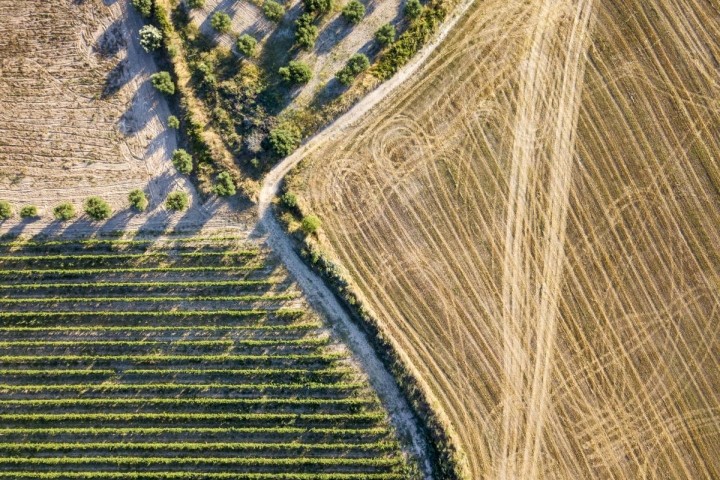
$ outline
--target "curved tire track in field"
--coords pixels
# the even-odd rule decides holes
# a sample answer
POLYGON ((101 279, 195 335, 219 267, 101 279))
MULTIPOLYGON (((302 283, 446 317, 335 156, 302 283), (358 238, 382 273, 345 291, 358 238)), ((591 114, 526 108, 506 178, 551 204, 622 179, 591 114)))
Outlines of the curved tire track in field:
POLYGON ((323 280, 308 267, 295 252, 291 239, 272 213, 271 202, 278 192, 284 178, 302 159, 325 142, 337 138, 343 131, 357 122, 375 106, 394 92, 400 85, 413 76, 420 68, 475 0, 464 0, 454 11, 452 16, 441 27, 435 38, 413 57, 411 61, 391 78, 360 100, 354 107, 307 141, 295 152, 276 165, 265 178, 258 197, 258 224, 267 234, 267 243, 280 258, 294 277, 312 304, 321 309, 342 333, 354 356, 362 366, 385 408, 389 411, 392 423, 402 437, 408 439, 413 455, 419 459, 424 478, 428 480, 435 477, 429 457, 427 441, 411 408, 392 375, 381 362, 365 335, 352 320, 323 280))

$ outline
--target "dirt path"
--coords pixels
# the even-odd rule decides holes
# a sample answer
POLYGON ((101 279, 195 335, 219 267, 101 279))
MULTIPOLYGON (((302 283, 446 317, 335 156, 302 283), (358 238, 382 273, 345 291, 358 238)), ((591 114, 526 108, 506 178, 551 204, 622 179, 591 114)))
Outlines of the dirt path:
POLYGON ((394 426, 402 437, 408 439, 413 453, 420 461, 423 474, 427 480, 435 477, 429 460, 427 440, 422 433, 418 421, 390 372, 385 368, 363 332, 358 328, 320 277, 310 270, 295 252, 290 238, 274 216, 270 207, 271 201, 277 194, 285 175, 313 150, 327 141, 337 138, 343 131, 357 122, 375 106, 390 95, 402 84, 416 73, 472 4, 474 0, 464 0, 445 23, 432 42, 427 45, 402 69, 392 78, 367 95, 349 111, 311 138, 296 151, 273 168, 265 178, 258 199, 258 210, 259 226, 266 232, 268 245, 275 251, 298 282, 311 303, 322 310, 341 332, 355 356, 360 362, 382 402, 389 412, 394 426))

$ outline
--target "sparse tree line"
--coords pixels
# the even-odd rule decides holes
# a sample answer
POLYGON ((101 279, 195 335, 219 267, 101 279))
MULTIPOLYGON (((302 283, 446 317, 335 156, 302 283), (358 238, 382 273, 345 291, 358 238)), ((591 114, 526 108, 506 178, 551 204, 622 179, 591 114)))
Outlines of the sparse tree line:
MULTIPOLYGON (((94 221, 100 221, 107 220, 112 215, 113 209, 103 198, 96 196, 90 196, 83 202, 83 212, 94 221)), ((169 194, 165 201, 165 207, 172 211, 183 211, 189 206, 190 200, 188 194, 183 191, 174 191, 169 194)), ((70 202, 62 202, 53 208, 52 215, 57 221, 69 221, 77 216, 76 207, 70 202)), ((128 202, 131 209, 136 212, 143 212, 147 208, 149 203, 145 192, 139 189, 135 189, 128 194, 128 202)), ((20 218, 26 220, 36 220, 42 218, 36 205, 25 205, 20 208, 19 213, 20 218)), ((0 222, 13 218, 15 214, 13 207, 8 201, 0 200, 0 222)), ((226 184, 223 188, 229 188, 226 184)))

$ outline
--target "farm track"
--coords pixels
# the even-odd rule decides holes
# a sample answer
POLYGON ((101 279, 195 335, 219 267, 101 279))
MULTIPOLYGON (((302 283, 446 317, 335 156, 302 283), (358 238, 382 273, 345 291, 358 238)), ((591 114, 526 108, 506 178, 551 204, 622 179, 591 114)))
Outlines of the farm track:
POLYGON ((237 239, 188 241, 181 238, 175 251, 172 243, 138 243, 48 242, 66 249, 43 255, 43 244, 23 242, 0 244, 0 269, 19 270, 28 264, 42 271, 82 272, 77 280, 36 279, 36 283, 15 283, 11 277, 0 277, 0 378, 0 478, 125 478, 292 478, 313 480, 331 478, 392 480, 405 477, 406 461, 380 402, 344 347, 305 304, 285 271, 261 248, 246 249, 237 239), (239 270, 249 262, 262 266, 253 280, 204 280, 204 270, 220 265, 239 270), (189 269, 190 276, 180 281, 155 280, 133 267, 189 269), (119 272, 117 281, 108 281, 89 266, 119 272), (213 309, 197 306, 207 302, 213 309))

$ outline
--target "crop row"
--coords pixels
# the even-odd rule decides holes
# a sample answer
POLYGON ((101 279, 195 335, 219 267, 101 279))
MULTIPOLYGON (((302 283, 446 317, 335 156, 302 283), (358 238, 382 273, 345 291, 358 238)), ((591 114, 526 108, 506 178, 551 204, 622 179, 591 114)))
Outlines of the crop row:
POLYGON ((118 398, 50 398, 4 399, 0 400, 0 406, 7 407, 15 406, 30 407, 61 407, 102 406, 106 408, 128 405, 138 407, 157 406, 161 405, 170 408, 176 408, 180 406, 202 407, 219 406, 239 408, 243 406, 263 406, 267 405, 282 406, 300 406, 307 407, 340 406, 359 408, 377 405, 374 401, 360 397, 346 398, 275 398, 271 397, 249 398, 225 398, 205 397, 183 398, 166 398, 156 397, 150 398, 128 397, 120 397, 118 398))
POLYGON ((236 286, 240 287, 273 285, 277 283, 269 280, 226 280, 210 281, 197 280, 193 281, 163 281, 149 282, 145 281, 129 282, 91 282, 69 283, 40 283, 18 284, 0 284, 0 290, 5 289, 9 289, 30 290, 44 288, 80 289, 89 288, 111 288, 134 287, 187 287, 206 286, 210 287, 221 286, 236 286))
POLYGON ((242 272, 256 271, 265 269, 267 267, 260 265, 237 265, 235 266, 184 266, 180 267, 174 266, 134 267, 98 268, 83 268, 79 269, 61 268, 35 269, 0 269, 0 276, 34 276, 51 274, 63 277, 76 276, 83 276, 103 274, 152 273, 219 272, 231 272, 235 271, 242 272))
POLYGON ((38 261, 64 260, 85 259, 132 259, 154 257, 162 257, 166 258, 177 257, 223 257, 232 256, 253 257, 258 255, 260 251, 254 250, 229 250, 220 252, 212 251, 184 252, 173 252, 175 253, 164 252, 124 253, 84 254, 73 254, 65 255, 61 254, 53 255, 22 255, 0 256, 0 262, 7 261, 29 260, 38 261))
POLYGON ((187 243, 229 241, 243 240, 243 237, 233 236, 219 236, 217 237, 179 237, 163 239, 163 242, 158 242, 158 238, 140 239, 77 239, 36 241, 32 240, 18 239, 6 242, 0 242, 0 248, 8 247, 13 248, 17 247, 22 248, 30 246, 40 246, 44 247, 51 246, 64 246, 77 244, 86 246, 103 245, 155 245, 159 243, 187 243))
POLYGON ((347 375, 352 373, 351 369, 338 368, 319 370, 297 369, 292 368, 280 369, 185 369, 181 368, 171 369, 131 369, 121 370, 101 369, 0 369, 0 375, 13 376, 40 376, 73 375, 77 376, 90 375, 210 375, 214 374, 235 375, 260 375, 264 376, 277 375, 314 375, 318 376, 347 375))
POLYGON ((16 312, 0 312, 0 318, 7 317, 32 317, 45 318, 82 316, 101 317, 176 317, 187 318, 212 316, 217 317, 256 317, 271 314, 275 316, 284 316, 293 318, 297 318, 305 314, 304 310, 298 309, 283 308, 274 310, 264 309, 240 310, 224 310, 172 311, 99 311, 94 310, 82 311, 70 311, 66 312, 58 311, 16 312))
POLYGON ((126 456, 106 457, 35 457, 31 458, 17 457, 0 457, 0 465, 90 465, 99 463, 119 466, 128 465, 140 465, 144 466, 157 465, 224 465, 247 466, 302 466, 306 467, 327 466, 368 466, 387 467, 396 466, 401 463, 401 458, 304 458, 300 457, 284 458, 267 458, 257 457, 253 458, 233 457, 136 457, 126 456))
POLYGON ((260 355, 233 355, 229 354, 219 355, 163 355, 159 354, 145 355, 48 355, 44 356, 22 355, 10 355, 0 356, 0 362, 16 363, 46 361, 48 362, 67 361, 136 361, 140 362, 155 361, 191 361, 195 362, 212 361, 254 361, 289 360, 306 363, 316 361, 335 361, 345 356, 338 353, 321 353, 314 354, 260 355))
POLYGON ((35 297, 13 298, 0 298, 0 303, 10 304, 45 303, 66 303, 99 302, 116 302, 131 303, 154 302, 182 302, 209 301, 248 302, 271 301, 279 301, 295 299, 298 295, 294 293, 287 294, 242 295, 238 296, 154 296, 132 297, 35 297))
POLYGON ((299 330, 297 331, 316 329, 321 327, 320 323, 303 322, 301 323, 278 325, 203 325, 181 326, 174 325, 160 326, 143 325, 123 326, 108 326, 104 325, 82 326, 69 326, 29 327, 0 327, 0 333, 45 332, 66 332, 70 334, 77 332, 129 332, 180 331, 184 333, 191 333, 195 331, 257 331, 278 332, 299 330))
POLYGON ((91 435, 95 436, 112 435, 130 436, 135 435, 181 434, 193 437, 204 434, 268 434, 272 435, 291 434, 308 434, 344 436, 384 435, 389 431, 385 428, 379 427, 355 428, 269 427, 90 427, 84 428, 67 427, 63 428, 0 428, 0 439, 9 435, 31 435, 35 434, 52 435, 91 435))
POLYGON ((329 337, 307 337, 309 338, 293 339, 251 340, 241 339, 188 340, 184 339, 161 341, 157 340, 93 340, 79 339, 74 341, 62 340, 28 340, 0 341, 0 348, 21 347, 49 347, 72 346, 80 347, 87 346, 103 346, 107 347, 118 346, 128 347, 133 346, 195 346, 260 347, 302 345, 319 346, 328 345, 329 337))

